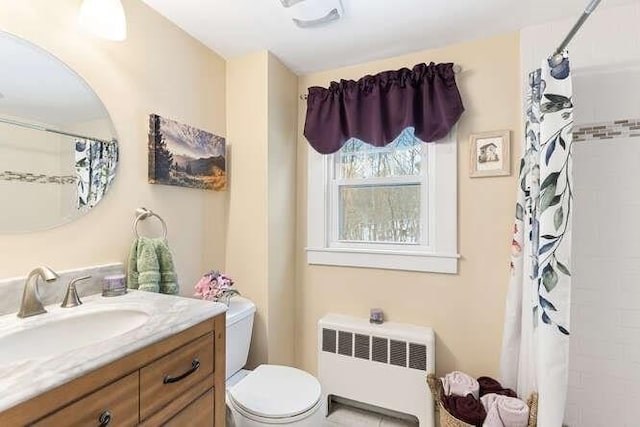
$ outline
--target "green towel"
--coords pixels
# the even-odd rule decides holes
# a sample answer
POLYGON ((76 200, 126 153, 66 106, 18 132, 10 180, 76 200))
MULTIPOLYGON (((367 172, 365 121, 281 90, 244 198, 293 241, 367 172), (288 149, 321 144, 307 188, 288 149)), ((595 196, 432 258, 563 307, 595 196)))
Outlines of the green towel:
POLYGON ((138 239, 135 239, 132 243, 130 250, 129 257, 127 263, 127 284, 128 288, 133 289, 138 289, 139 287, 138 278, 139 276, 137 268, 137 257, 138 243, 138 239))
POLYGON ((171 253, 169 248, 168 243, 165 239, 156 239, 155 242, 156 255, 159 262, 160 282, 159 284, 160 292, 166 294, 175 295, 179 293, 179 287, 177 282, 177 278, 171 253))
POLYGON ((169 294, 179 294, 179 287, 177 283, 177 278, 170 250, 166 239, 159 239, 140 237, 133 242, 130 252, 128 263, 128 287, 132 289, 169 294))

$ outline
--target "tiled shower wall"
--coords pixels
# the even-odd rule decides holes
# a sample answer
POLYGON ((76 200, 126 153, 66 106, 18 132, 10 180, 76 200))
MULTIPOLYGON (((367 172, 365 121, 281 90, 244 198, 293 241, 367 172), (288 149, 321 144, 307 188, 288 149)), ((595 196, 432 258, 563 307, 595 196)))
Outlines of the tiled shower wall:
POLYGON ((574 137, 574 141, 579 142, 598 140, 604 140, 618 138, 630 138, 640 137, 640 119, 632 119, 628 120, 619 120, 612 122, 586 125, 582 126, 576 126, 573 133, 574 137))
POLYGON ((575 204, 573 234, 573 272, 570 369, 568 401, 566 423, 572 427, 635 427, 640 425, 637 406, 640 401, 640 286, 640 168, 640 120, 618 120, 610 123, 577 126, 574 150, 575 204))

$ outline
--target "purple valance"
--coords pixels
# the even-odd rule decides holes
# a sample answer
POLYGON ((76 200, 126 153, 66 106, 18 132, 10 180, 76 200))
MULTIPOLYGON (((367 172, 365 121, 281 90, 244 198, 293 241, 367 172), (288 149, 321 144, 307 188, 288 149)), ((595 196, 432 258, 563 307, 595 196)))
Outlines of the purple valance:
POLYGON ((331 83, 328 89, 320 87, 310 87, 307 100, 307 110, 304 134, 312 147, 321 154, 330 154, 336 152, 351 138, 356 138, 375 146, 384 146, 392 142, 408 127, 414 127, 416 137, 425 142, 432 142, 441 139, 447 135, 463 113, 464 108, 456 82, 452 63, 427 65, 423 63, 414 66, 412 70, 405 68, 395 71, 387 71, 374 75, 368 75, 357 81, 347 80, 331 83))

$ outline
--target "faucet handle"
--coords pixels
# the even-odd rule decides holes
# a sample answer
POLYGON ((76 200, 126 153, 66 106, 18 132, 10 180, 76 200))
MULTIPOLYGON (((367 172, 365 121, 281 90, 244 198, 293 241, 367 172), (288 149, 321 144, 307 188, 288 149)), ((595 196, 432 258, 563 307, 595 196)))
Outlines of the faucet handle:
POLYGON ((75 307, 82 304, 82 302, 79 297, 77 292, 76 285, 78 282, 90 279, 93 276, 85 276, 73 279, 69 284, 67 290, 66 294, 62 303, 60 307, 66 308, 75 307))

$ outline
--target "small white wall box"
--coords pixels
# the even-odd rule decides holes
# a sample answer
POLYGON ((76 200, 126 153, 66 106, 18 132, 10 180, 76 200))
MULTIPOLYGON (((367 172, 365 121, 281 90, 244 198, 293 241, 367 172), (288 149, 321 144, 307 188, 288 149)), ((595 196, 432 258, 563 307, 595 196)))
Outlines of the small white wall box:
POLYGON ((369 320, 337 314, 329 314, 318 321, 318 376, 323 389, 323 396, 329 409, 333 401, 345 401, 358 406, 364 406, 376 411, 418 421, 420 427, 434 427, 434 402, 426 381, 426 375, 435 372, 435 336, 432 328, 389 322, 380 325, 370 324, 369 320))

